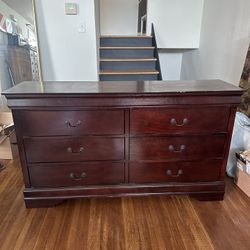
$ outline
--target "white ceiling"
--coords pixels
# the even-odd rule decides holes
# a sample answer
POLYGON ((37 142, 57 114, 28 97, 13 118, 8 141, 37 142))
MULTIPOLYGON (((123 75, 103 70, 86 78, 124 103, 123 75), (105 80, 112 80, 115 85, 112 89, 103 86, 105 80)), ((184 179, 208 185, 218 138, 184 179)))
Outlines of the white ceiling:
POLYGON ((3 0, 3 2, 4 2, 13 9, 26 19, 28 22, 33 23, 32 0, 3 0))

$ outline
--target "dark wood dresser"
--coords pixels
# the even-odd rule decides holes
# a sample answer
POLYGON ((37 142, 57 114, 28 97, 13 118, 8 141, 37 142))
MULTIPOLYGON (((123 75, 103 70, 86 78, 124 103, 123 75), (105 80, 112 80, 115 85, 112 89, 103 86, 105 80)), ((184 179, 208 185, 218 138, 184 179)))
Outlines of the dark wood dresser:
POLYGON ((223 200, 225 188, 224 178, 236 108, 239 103, 242 92, 239 88, 218 80, 207 80, 205 81, 114 82, 44 82, 43 84, 35 82, 24 82, 5 92, 9 106, 13 112, 25 185, 24 198, 27 207, 36 207, 51 206, 59 203, 66 199, 87 197, 168 194, 189 194, 201 200, 223 200))

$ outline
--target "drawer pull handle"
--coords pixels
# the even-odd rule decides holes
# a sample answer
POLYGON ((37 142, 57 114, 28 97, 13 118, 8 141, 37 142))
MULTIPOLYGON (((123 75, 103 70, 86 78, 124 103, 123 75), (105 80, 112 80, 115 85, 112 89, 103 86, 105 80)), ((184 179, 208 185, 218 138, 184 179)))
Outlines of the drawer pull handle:
POLYGON ((179 153, 183 152, 186 148, 186 146, 185 145, 181 145, 179 149, 176 149, 173 145, 169 145, 169 150, 170 152, 179 153))
POLYGON ((75 128, 81 125, 82 123, 82 121, 78 120, 80 121, 76 121, 78 122, 74 124, 72 123, 70 122, 72 121, 65 121, 65 124, 72 128, 75 128))
POLYGON ((80 176, 75 175, 77 174, 71 173, 69 174, 71 175, 69 175, 71 179, 75 180, 76 181, 80 181, 86 177, 87 175, 84 171, 83 174, 82 172, 80 176))
POLYGON ((172 118, 170 122, 172 126, 173 125, 174 125, 178 127, 181 127, 189 123, 189 120, 186 118, 183 119, 182 124, 178 124, 175 118, 172 118))
POLYGON ((171 170, 167 170, 166 173, 167 175, 172 177, 176 178, 182 175, 183 175, 183 170, 181 169, 179 170, 178 171, 176 175, 173 174, 171 170))
POLYGON ((70 146, 68 149, 67 147, 67 152, 70 153, 75 154, 79 154, 83 153, 84 149, 83 147, 80 147, 79 151, 73 151, 73 150, 70 146))

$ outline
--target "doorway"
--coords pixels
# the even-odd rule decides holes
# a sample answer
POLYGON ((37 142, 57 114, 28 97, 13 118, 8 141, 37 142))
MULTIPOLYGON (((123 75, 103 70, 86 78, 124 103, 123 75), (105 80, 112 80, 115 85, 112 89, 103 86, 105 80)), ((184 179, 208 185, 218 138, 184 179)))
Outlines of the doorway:
POLYGON ((145 35, 147 31, 147 0, 139 0, 139 4, 138 17, 138 34, 145 35))

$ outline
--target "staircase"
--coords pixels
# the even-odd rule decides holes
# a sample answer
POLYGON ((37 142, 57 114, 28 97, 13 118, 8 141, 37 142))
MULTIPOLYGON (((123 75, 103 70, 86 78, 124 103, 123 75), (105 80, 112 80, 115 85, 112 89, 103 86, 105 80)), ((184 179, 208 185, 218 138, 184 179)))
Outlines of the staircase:
POLYGON ((100 81, 125 81, 148 80, 160 80, 162 79, 160 70, 158 54, 157 48, 154 36, 102 36, 100 39, 100 70, 99 74, 100 78, 100 81))

